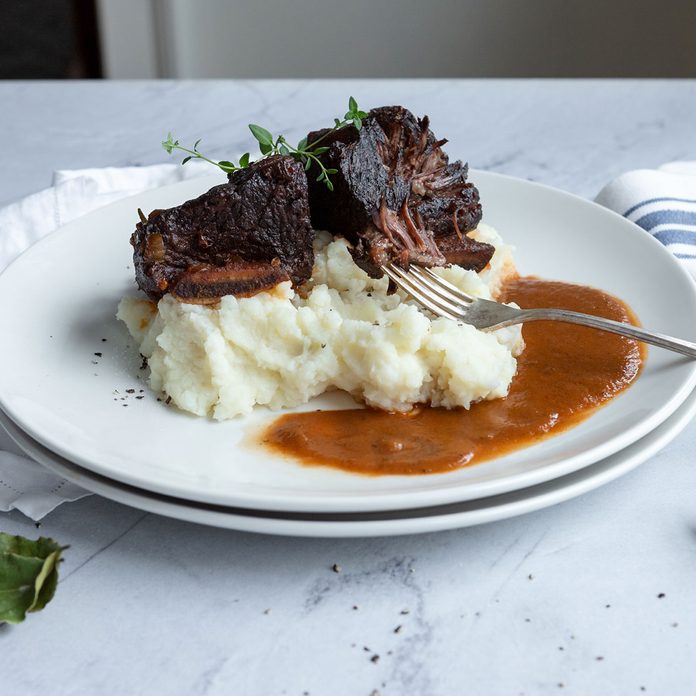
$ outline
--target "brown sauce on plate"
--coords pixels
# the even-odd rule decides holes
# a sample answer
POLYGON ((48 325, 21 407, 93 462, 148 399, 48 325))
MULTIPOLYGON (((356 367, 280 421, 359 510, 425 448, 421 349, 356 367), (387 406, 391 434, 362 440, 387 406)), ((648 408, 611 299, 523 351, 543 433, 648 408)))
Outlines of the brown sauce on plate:
MULTIPOLYGON (((420 407, 405 415, 366 409, 312 412, 279 416, 262 434, 262 443, 279 453, 289 455, 307 465, 322 465, 368 475, 408 475, 444 472, 500 456, 576 425, 634 381, 639 373, 643 358, 643 348, 635 341, 600 331, 565 323, 544 321, 528 323, 522 331, 527 346, 518 360, 518 368, 507 398, 475 403, 469 410, 420 407)), ((594 288, 531 278, 519 278, 507 283, 500 301, 513 301, 525 308, 554 307, 570 309, 635 324, 635 316, 621 300, 594 288)))

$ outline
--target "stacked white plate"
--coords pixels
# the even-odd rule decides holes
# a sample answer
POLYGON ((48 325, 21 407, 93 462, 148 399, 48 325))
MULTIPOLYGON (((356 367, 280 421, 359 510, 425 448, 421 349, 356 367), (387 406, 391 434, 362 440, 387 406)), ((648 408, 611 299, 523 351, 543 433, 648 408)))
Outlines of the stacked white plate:
MULTIPOLYGON (((218 177, 187 181, 121 201, 73 222, 36 244, 0 275, 0 312, 7 341, 0 369, 0 422, 19 446, 40 463, 73 482, 99 494, 142 509, 206 524, 258 532, 314 536, 351 536, 413 533, 465 526, 513 516, 560 502, 602 485, 641 463, 677 435, 696 411, 696 362, 653 348, 636 383, 574 429, 498 459, 441 475, 362 477, 327 468, 303 466, 247 444, 255 432, 276 415, 261 408, 249 417, 220 423, 192 417, 164 405, 147 389, 136 346, 114 316, 119 299, 134 290, 130 237, 137 207, 148 210, 176 205, 205 191, 218 177)), ((520 273, 599 287, 627 301, 646 327, 696 341, 696 290, 690 277, 657 241, 623 218, 583 199, 523 180, 473 170, 471 177, 480 189, 486 220, 517 248, 516 259, 520 273)), ((337 394, 316 399, 304 409, 354 407, 353 402, 337 394)))

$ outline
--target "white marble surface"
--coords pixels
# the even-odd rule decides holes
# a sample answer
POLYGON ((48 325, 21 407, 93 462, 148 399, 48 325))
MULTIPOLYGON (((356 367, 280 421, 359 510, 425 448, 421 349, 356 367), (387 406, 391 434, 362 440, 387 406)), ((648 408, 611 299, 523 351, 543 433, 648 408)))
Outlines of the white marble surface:
MULTIPOLYGON (((63 506, 44 520, 39 531, 69 545, 56 597, 46 610, 16 627, 0 626, 0 694, 222 694, 310 696, 408 696, 578 694, 696 694, 693 659, 696 637, 696 424, 692 424, 674 443, 630 475, 579 499, 527 516, 480 527, 422 536, 361 540, 320 540, 267 537, 206 528, 147 514, 95 497, 63 506)), ((349 93, 364 106, 398 102, 430 115, 437 131, 450 137, 450 152, 463 154, 473 166, 538 180, 591 198, 608 179, 623 171, 696 156, 696 81, 507 81, 0 83, 2 149, 0 205, 49 185, 53 169, 157 162, 166 157, 157 144, 168 129, 187 142, 200 137, 213 155, 240 151, 248 141, 243 124, 253 121, 297 135, 340 112, 349 93)), ((14 512, 0 516, 1 530, 31 536, 38 533, 31 521, 14 512)))

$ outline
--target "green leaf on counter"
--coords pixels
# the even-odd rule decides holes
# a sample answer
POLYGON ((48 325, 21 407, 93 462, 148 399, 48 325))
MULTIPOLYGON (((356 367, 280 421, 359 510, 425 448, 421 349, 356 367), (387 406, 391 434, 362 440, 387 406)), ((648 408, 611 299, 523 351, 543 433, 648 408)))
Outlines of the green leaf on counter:
POLYGON ((58 573, 58 566, 63 548, 51 539, 42 537, 36 540, 31 540, 18 536, 13 536, 0 532, 0 622, 19 623, 25 619, 26 613, 39 611, 52 599, 57 585, 58 573))

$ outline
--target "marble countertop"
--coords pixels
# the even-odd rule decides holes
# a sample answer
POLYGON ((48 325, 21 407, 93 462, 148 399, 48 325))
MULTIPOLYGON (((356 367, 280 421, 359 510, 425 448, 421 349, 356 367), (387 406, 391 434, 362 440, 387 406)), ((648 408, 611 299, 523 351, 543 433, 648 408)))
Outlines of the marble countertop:
MULTIPOLYGON (((39 531, 69 545, 54 602, 19 626, 0 626, 3 694, 158 694, 274 696, 409 696, 579 694, 694 694, 693 647, 696 643, 696 465, 696 424, 691 424, 673 443, 634 472, 592 493, 540 512, 484 526, 429 535, 359 540, 294 539, 239 533, 193 525, 149 514, 94 496, 61 507, 43 520, 39 531)), ((52 170, 160 162, 166 157, 157 144, 169 129, 186 143, 202 136, 213 156, 240 151, 248 141, 243 124, 254 121, 298 136, 341 110, 349 93, 364 106, 403 102, 417 113, 429 113, 438 133, 448 134, 451 152, 461 153, 476 167, 533 179, 592 198, 607 180, 624 171, 679 159, 696 159, 696 81, 395 81, 363 81, 0 83, 3 166, 0 170, 0 205, 50 185, 52 170)), ((0 515, 0 530, 31 536, 38 534, 32 522, 18 513, 0 515)))

